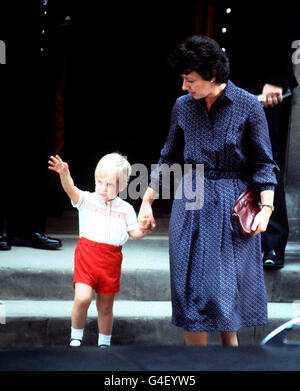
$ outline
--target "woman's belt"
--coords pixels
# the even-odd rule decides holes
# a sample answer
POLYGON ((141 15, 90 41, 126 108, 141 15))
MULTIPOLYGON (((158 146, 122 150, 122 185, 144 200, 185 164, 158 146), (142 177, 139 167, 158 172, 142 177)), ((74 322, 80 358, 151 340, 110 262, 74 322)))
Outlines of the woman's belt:
POLYGON ((206 170, 205 168, 204 173, 204 177, 208 179, 216 179, 214 180, 223 179, 230 179, 241 178, 241 173, 236 171, 230 171, 212 170, 206 170))

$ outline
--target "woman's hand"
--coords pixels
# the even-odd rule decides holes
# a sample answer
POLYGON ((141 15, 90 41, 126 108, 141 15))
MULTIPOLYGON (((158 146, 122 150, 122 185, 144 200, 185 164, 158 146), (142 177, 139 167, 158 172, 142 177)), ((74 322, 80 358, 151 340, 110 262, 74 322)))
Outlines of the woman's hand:
POLYGON ((138 216, 138 221, 139 225, 143 227, 143 230, 147 232, 152 231, 155 227, 156 225, 155 220, 153 214, 152 207, 150 203, 143 201, 138 216))
POLYGON ((152 225, 149 218, 148 217, 146 218, 140 218, 138 222, 140 227, 140 229, 147 231, 152 229, 151 228, 152 225))
POLYGON ((49 166, 48 168, 53 171, 54 171, 60 175, 63 175, 69 172, 69 168, 67 163, 62 160, 59 155, 54 156, 51 156, 49 162, 48 160, 49 166))
POLYGON ((259 233, 264 232, 266 231, 272 211, 269 207, 263 207, 261 210, 255 217, 253 224, 251 228, 254 233, 252 234, 256 235, 259 233))
POLYGON ((129 235, 134 239, 139 239, 143 238, 146 234, 151 232, 151 224, 149 218, 143 218, 138 221, 138 228, 137 228, 133 230, 129 231, 129 235))
POLYGON ((146 219, 148 228, 143 231, 150 232, 154 229, 156 225, 152 209, 152 204, 154 200, 158 198, 158 193, 150 187, 148 187, 144 195, 143 199, 138 216, 138 221, 140 225, 144 224, 144 222, 146 219))

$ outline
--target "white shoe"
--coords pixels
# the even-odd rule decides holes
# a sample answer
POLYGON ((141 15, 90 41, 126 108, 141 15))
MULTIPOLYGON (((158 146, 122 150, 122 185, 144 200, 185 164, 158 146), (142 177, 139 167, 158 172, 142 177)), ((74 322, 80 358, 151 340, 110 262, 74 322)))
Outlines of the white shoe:
POLYGON ((80 347, 81 345, 81 340, 77 339, 71 339, 69 343, 69 346, 72 347, 80 347))

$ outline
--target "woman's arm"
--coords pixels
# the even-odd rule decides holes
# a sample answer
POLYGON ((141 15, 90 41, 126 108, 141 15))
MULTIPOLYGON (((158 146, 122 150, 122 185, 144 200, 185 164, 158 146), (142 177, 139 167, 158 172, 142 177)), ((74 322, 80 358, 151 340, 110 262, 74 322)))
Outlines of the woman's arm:
POLYGON ((163 186, 161 165, 165 165, 169 167, 175 163, 183 163, 184 136, 183 132, 178 123, 177 108, 179 104, 179 100, 177 100, 173 107, 171 115, 169 132, 163 148, 160 153, 160 157, 157 168, 152 171, 151 174, 150 183, 144 195, 138 216, 138 221, 141 222, 143 218, 148 218, 150 221, 150 227, 147 231, 152 231, 156 225, 152 209, 152 205, 155 199, 159 198, 159 192, 160 186, 163 186))
POLYGON ((248 160, 247 165, 249 168, 250 175, 249 180, 255 187, 259 188, 261 192, 265 190, 273 190, 277 184, 277 175, 279 171, 279 167, 274 160, 272 152, 272 148, 269 135, 268 125, 265 113, 260 102, 256 99, 254 99, 248 119, 248 127, 247 136, 245 140, 245 149, 247 160, 248 160))
POLYGON ((279 169, 273 158, 271 144, 269 136, 268 125, 264 111, 260 103, 255 99, 251 108, 251 112, 248 119, 249 126, 247 144, 246 143, 248 163, 251 168, 251 174, 250 181, 260 192, 261 205, 270 205, 268 206, 264 206, 255 218, 252 227, 251 227, 255 234, 266 231, 272 211, 274 197, 274 189, 277 183, 277 174, 279 169))
POLYGON ((49 162, 48 160, 49 165, 49 169, 58 173, 60 176, 61 183, 64 190, 75 205, 78 203, 79 198, 80 194, 80 190, 75 186, 72 178, 70 174, 69 168, 67 163, 62 161, 62 160, 59 155, 54 156, 51 156, 49 162))

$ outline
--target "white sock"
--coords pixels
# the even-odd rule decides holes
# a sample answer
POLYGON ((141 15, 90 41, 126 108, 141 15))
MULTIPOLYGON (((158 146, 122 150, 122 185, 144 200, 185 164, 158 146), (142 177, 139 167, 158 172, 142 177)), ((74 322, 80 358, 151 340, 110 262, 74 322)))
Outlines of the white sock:
MULTIPOLYGON (((84 329, 75 329, 71 327, 71 339, 82 341, 83 337, 83 335, 84 329)), ((71 343, 70 341, 70 346, 80 346, 81 343, 77 341, 72 341, 71 343)))
POLYGON ((106 335, 99 333, 98 336, 98 346, 102 345, 106 345, 110 346, 111 336, 112 335, 106 335))

